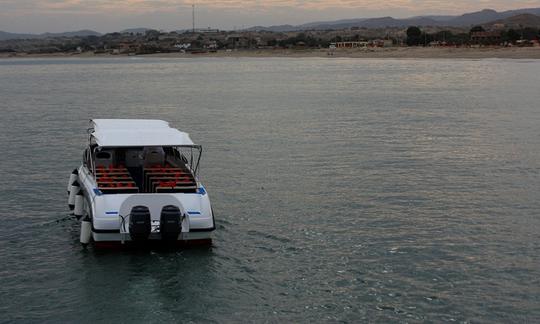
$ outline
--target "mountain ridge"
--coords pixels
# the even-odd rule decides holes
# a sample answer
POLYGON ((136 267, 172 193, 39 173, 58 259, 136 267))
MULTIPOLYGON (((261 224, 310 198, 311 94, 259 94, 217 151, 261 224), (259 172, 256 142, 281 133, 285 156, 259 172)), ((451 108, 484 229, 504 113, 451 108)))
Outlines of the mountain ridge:
POLYGON ((38 34, 14 33, 7 32, 3 31, 0 31, 0 40, 25 39, 42 39, 49 38, 70 37, 74 37, 101 36, 102 34, 92 30, 82 29, 84 30, 73 31, 58 33, 49 33, 49 32, 38 34))
MULTIPOLYGON (((388 16, 384 17, 366 18, 353 18, 330 21, 322 21, 310 22, 298 25, 292 25, 288 24, 268 26, 256 26, 245 29, 242 31, 258 31, 281 32, 316 30, 333 30, 351 28, 353 27, 374 29, 379 28, 404 28, 410 26, 417 26, 424 27, 428 26, 441 27, 471 27, 474 25, 482 25, 491 24, 495 22, 501 22, 512 17, 522 15, 533 15, 540 16, 540 8, 522 8, 518 9, 499 12, 492 9, 486 9, 454 16, 448 15, 431 15, 417 16, 406 18, 396 18, 388 16)), ((92 30, 85 29, 81 30, 58 33, 43 33, 39 34, 19 33, 12 33, 4 31, 0 31, 0 41, 14 39, 37 39, 67 37, 103 36, 103 34, 92 30)), ((150 28, 128 28, 119 32, 143 33, 150 28)), ((527 19, 522 17, 524 21, 530 21, 536 25, 534 16, 527 19)))
POLYGON ((248 30, 272 31, 276 32, 291 31, 337 29, 356 27, 363 28, 376 28, 399 27, 418 26, 457 27, 470 27, 474 25, 482 25, 493 21, 505 19, 520 14, 527 14, 540 15, 540 8, 523 8, 520 9, 498 12, 492 9, 484 9, 476 12, 466 13, 457 16, 443 15, 434 15, 416 16, 408 18, 379 17, 373 18, 356 18, 327 21, 312 22, 299 25, 282 25, 263 27, 265 26, 257 26, 246 29, 248 30))

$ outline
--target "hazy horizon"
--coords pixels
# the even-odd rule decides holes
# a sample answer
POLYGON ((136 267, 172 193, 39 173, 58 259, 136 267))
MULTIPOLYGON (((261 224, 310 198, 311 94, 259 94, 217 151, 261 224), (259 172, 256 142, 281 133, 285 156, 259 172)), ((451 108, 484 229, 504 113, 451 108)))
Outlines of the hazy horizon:
POLYGON ((265 26, 287 24, 296 25, 309 22, 356 18, 364 18, 388 16, 403 18, 421 15, 457 15, 489 8, 499 11, 511 10, 523 8, 540 7, 540 0, 521 0, 517 1, 505 0, 486 1, 482 0, 476 1, 456 0, 451 2, 436 0, 390 0, 385 2, 369 0, 316 0, 312 1, 296 0, 263 0, 257 1, 235 0, 220 0, 216 1, 200 0, 195 2, 166 0, 151 1, 147 0, 119 0, 115 1, 99 0, 0 0, 0 30, 15 33, 29 33, 62 32, 88 29, 103 33, 111 32, 140 27, 169 30, 186 29, 192 27, 192 3, 196 4, 196 28, 216 28, 230 30, 260 25, 265 26))

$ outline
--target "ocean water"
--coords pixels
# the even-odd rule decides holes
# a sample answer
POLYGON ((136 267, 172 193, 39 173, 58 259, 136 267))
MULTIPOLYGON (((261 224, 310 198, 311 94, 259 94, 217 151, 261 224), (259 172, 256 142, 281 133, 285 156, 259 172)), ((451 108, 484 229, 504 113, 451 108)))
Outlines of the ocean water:
POLYGON ((540 322, 540 61, 512 60, 421 60, 242 58, 157 59, 140 57, 89 59, 0 59, 0 215, 0 322, 454 322, 479 323, 540 322), (215 209, 217 226, 212 247, 171 250, 111 251, 82 248, 78 242, 79 226, 66 207, 66 185, 70 171, 80 164, 89 118, 160 118, 191 134, 193 140, 204 146, 201 175, 215 209))

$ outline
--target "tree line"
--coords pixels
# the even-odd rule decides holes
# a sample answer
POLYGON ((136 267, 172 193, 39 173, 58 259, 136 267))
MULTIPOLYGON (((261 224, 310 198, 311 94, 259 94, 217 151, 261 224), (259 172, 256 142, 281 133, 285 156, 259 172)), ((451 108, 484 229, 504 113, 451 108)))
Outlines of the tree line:
MULTIPOLYGON (((455 34, 450 31, 445 30, 434 33, 428 33, 415 26, 412 26, 407 29, 407 38, 406 42, 408 46, 426 46, 433 42, 438 42, 445 43, 449 45, 466 45, 471 43, 471 35, 475 32, 483 32, 486 30, 481 26, 475 26, 467 33, 459 33, 455 34)), ((540 39, 540 29, 531 27, 526 27, 518 29, 510 29, 501 31, 500 43, 514 43, 520 40, 536 40, 540 39)))

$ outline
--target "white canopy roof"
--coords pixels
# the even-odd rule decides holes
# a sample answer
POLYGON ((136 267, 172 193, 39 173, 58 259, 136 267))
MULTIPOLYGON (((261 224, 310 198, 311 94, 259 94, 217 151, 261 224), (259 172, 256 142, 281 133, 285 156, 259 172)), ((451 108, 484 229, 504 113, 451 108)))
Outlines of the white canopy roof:
POLYGON ((160 146, 185 146, 194 145, 188 133, 182 132, 169 126, 168 122, 160 120, 126 119, 93 119, 92 121, 94 130, 91 135, 95 138, 97 144, 102 147, 123 147, 160 146))

